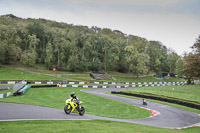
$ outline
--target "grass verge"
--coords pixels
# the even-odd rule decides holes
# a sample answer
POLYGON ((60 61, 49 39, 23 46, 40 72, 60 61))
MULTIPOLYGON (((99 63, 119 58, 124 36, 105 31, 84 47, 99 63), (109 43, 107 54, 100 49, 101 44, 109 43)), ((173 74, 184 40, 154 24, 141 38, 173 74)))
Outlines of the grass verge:
POLYGON ((186 129, 180 129, 182 130, 176 129, 169 129, 154 127, 136 124, 126 123, 120 122, 116 122, 101 120, 92 120, 88 121, 26 121, 4 122, 0 122, 0 132, 8 133, 12 132, 13 133, 19 133, 24 132, 33 133, 37 132, 38 133, 61 132, 66 133, 121 133, 125 132, 138 133, 189 133, 199 133, 200 129, 200 127, 194 127, 186 129))
MULTIPOLYGON (((199 98, 200 90, 200 85, 187 85, 185 86, 161 86, 162 90, 160 90, 160 87, 147 87, 131 89, 124 90, 122 91, 129 92, 141 92, 147 93, 145 92, 151 93, 162 96, 162 95, 166 96, 175 97, 182 99, 189 100, 187 99, 199 102, 200 96, 199 98), (174 88, 174 90, 171 89, 174 88)), ((149 101, 154 102, 162 104, 167 105, 178 108, 192 112, 200 114, 200 110, 187 107, 184 106, 171 103, 160 101, 149 99, 146 100, 149 101)), ((131 96, 119 95, 117 93, 117 96, 127 97, 128 98, 138 99, 142 99, 144 98, 140 98, 131 96)))
POLYGON ((65 105, 65 101, 69 96, 71 92, 75 92, 75 93, 78 97, 78 98, 84 102, 83 106, 85 107, 86 111, 87 114, 115 118, 122 118, 126 119, 133 118, 131 119, 149 117, 151 112, 140 108, 135 106, 109 99, 94 95, 79 91, 83 88, 60 88, 56 87, 54 88, 34 88, 28 89, 30 90, 24 94, 26 95, 18 96, 11 96, 7 98, 1 99, 0 98, 0 102, 8 102, 19 103, 35 105, 42 106, 50 107, 54 108, 63 109, 65 105))
MULTIPOLYGON (((148 101, 157 103, 170 106, 173 107, 181 109, 192 112, 199 114, 200 114, 200 110, 188 107, 176 104, 165 102, 156 100, 148 99, 145 98, 147 101, 148 104, 148 101)), ((114 94, 114 95, 128 98, 136 99, 140 99, 142 101, 143 98, 136 97, 132 96, 127 96, 118 94, 114 94)), ((109 94, 111 94, 110 92, 109 94)))
POLYGON ((123 92, 127 92, 131 93, 133 92, 134 94, 134 92, 142 94, 150 94, 162 97, 172 97, 186 100, 199 102, 200 100, 199 93, 200 95, 200 85, 185 85, 183 86, 164 86, 158 87, 160 86, 154 87, 144 87, 140 88, 130 89, 123 90, 123 92))

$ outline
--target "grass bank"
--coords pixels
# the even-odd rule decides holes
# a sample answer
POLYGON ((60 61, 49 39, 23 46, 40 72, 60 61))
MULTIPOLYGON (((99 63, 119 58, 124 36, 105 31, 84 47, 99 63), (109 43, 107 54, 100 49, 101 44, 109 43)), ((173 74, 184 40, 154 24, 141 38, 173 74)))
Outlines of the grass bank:
POLYGON ((90 73, 88 72, 73 72, 55 71, 49 71, 47 70, 42 66, 37 67, 29 68, 22 66, 18 67, 20 66, 13 67, 15 66, 9 66, 8 68, 6 67, 0 67, 0 80, 59 80, 78 81, 97 81, 116 82, 171 82, 182 81, 186 81, 185 79, 179 78, 172 78, 172 77, 164 79, 160 79, 155 77, 140 77, 142 78, 128 77, 131 75, 127 73, 121 73, 113 72, 110 74, 115 74, 117 75, 112 78, 116 80, 96 80, 90 77, 91 76, 80 75, 78 76, 73 74, 84 74, 88 75, 90 73), (44 74, 60 74, 61 77, 49 76, 44 74), (34 73, 26 72, 27 70, 29 71, 36 72, 38 73, 34 73), (63 75, 65 74, 71 74, 73 75, 63 75), (18 69, 22 69, 20 70, 16 70, 16 68, 18 69))
POLYGON ((30 90, 24 94, 26 95, 18 96, 11 96, 7 98, 1 99, 0 100, 2 102, 8 102, 19 103, 35 105, 42 106, 50 107, 54 108, 63 109, 65 105, 65 101, 69 96, 71 92, 75 92, 75 93, 78 97, 78 98, 84 102, 83 106, 85 107, 87 115, 88 114, 100 116, 116 118, 127 118, 127 119, 131 118, 135 119, 136 118, 142 118, 149 117, 151 112, 140 108, 135 106, 109 99, 98 96, 79 91, 84 88, 60 88, 56 87, 54 88, 34 88, 28 89, 30 90))
POLYGON ((181 78, 176 78, 170 77, 165 79, 161 79, 154 77, 142 77, 138 78, 132 77, 124 77, 116 76, 118 77, 114 77, 116 78, 115 82, 172 82, 183 81, 187 81, 185 79, 181 78))
POLYGON ((199 102, 200 100, 200 95, 199 97, 200 91, 200 85, 185 85, 183 86, 165 86, 149 87, 145 87, 133 89, 127 89, 122 91, 127 92, 131 92, 129 93, 139 92, 141 94, 148 94, 148 93, 157 95, 158 96, 167 96, 171 97, 178 98, 186 100, 196 101, 199 102))
MULTIPOLYGON (((200 100, 199 93, 200 95, 200 85, 186 85, 184 86, 171 86, 153 87, 148 87, 138 88, 123 90, 124 92, 128 92, 132 93, 136 92, 137 93, 143 93, 148 94, 146 93, 151 93, 161 97, 164 96, 168 96, 182 99, 195 101, 199 102, 200 100)), ((200 110, 187 107, 171 103, 160 101, 149 99, 146 100, 149 101, 156 102, 158 103, 167 105, 178 108, 189 111, 200 114, 200 110)), ((120 96, 136 99, 143 99, 141 98, 131 96, 117 95, 120 96)))
POLYGON ((11 133, 9 132, 15 133, 19 133, 24 132, 33 133, 37 132, 38 133, 61 132, 68 133, 121 133, 125 132, 136 133, 187 133, 199 133, 200 129, 200 127, 194 127, 186 129, 180 129, 182 130, 176 129, 169 129, 154 127, 142 125, 127 123, 120 122, 116 122, 101 120, 91 120, 89 121, 26 121, 6 122, 0 122, 0 132, 7 133, 11 133))
POLYGON ((63 78, 54 77, 41 74, 32 73, 26 72, 19 70, 17 70, 9 68, 0 68, 0 80, 62 80, 63 78))

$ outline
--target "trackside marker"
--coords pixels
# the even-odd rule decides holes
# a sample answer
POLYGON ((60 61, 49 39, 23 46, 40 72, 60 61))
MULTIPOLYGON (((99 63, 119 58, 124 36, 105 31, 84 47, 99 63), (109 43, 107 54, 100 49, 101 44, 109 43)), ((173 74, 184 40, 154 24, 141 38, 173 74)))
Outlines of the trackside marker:
POLYGON ((149 111, 151 111, 151 115, 153 115, 149 117, 153 117, 161 114, 160 113, 160 112, 147 108, 142 107, 138 107, 149 111))

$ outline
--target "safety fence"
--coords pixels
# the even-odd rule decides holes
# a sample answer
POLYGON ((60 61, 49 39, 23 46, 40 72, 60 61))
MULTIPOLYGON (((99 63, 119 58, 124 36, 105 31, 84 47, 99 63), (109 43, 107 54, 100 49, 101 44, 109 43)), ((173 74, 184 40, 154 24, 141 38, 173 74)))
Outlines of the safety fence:
MULTIPOLYGON (((167 83, 169 84, 145 84, 141 85, 143 84, 138 85, 134 84, 136 85, 115 85, 112 87, 117 88, 121 88, 136 87, 147 87, 162 86, 166 86, 175 85, 173 86, 180 85, 186 85, 186 83, 174 83, 176 84, 172 83, 167 83)), ((68 85, 70 84, 66 85, 67 84, 63 85, 61 84, 57 86, 62 87, 75 87, 90 88, 110 88, 110 85, 68 85)))
POLYGON ((173 86, 180 85, 185 85, 188 83, 171 83, 169 82, 165 84, 142 84, 128 85, 122 85, 118 86, 117 84, 116 88, 121 88, 134 87, 148 87, 161 86, 168 86, 175 85, 173 86))
MULTIPOLYGON (((61 81, 24 81, 25 84, 51 84, 49 85, 54 84, 77 84, 82 85, 86 84, 107 85, 163 85, 168 84, 172 85, 181 84, 186 84, 187 82, 188 81, 172 82, 97 82, 93 81, 85 82, 77 82, 61 81)), ((0 81, 0 84, 15 84, 20 81, 0 81)))

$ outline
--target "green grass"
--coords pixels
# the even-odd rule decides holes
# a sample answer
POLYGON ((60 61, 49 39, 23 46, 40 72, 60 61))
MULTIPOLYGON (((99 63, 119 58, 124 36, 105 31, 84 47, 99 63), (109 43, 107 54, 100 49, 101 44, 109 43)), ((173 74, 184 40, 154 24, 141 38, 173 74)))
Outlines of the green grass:
POLYGON ((60 88, 57 87, 53 88, 34 88, 28 89, 30 90, 24 94, 26 95, 18 96, 11 96, 7 98, 1 99, 0 100, 0 101, 5 102, 10 102, 27 104, 43 106, 61 109, 63 109, 65 105, 65 101, 69 96, 71 92, 75 92, 79 99, 83 101, 84 102, 83 106, 85 107, 87 115, 88 114, 89 114, 108 117, 115 118, 144 118, 150 116, 151 112, 132 105, 105 98, 86 93, 79 91, 83 88, 60 88))
POLYGON ((72 81, 90 81, 101 82, 99 81, 108 82, 116 82, 112 80, 98 80, 94 79, 89 76, 72 76, 64 75, 62 76, 65 80, 72 81))
POLYGON ((200 85, 186 85, 182 86, 170 86, 154 87, 146 87, 134 89, 130 89, 124 90, 122 91, 128 92, 132 92, 149 93, 154 94, 158 96, 166 96, 188 100, 200 102, 200 95, 199 97, 200 91, 200 85), (174 91, 173 89, 174 87, 174 91))
POLYGON ((61 76, 66 80, 71 81, 98 81, 94 79, 89 76, 72 76, 65 75, 61 76))
POLYGON ((16 133, 20 133, 24 132, 31 133, 45 133, 53 132, 74 133, 199 133, 200 129, 200 127, 194 127, 186 129, 170 129, 154 127, 136 124, 109 121, 101 120, 91 120, 87 121, 83 120, 85 121, 21 121, 11 122, 13 121, 7 122, 0 122, 0 132, 7 133, 11 133, 9 132, 16 133))
POLYGON ((13 86, 15 84, 0 84, 0 86, 13 86))
POLYGON ((97 81, 112 82, 170 82, 185 81, 185 79, 179 78, 173 78, 173 77, 166 79, 158 79, 154 77, 144 77, 140 78, 128 77, 113 77, 117 80, 96 80, 92 78, 89 76, 73 76, 63 75, 65 76, 61 76, 66 80, 73 81, 97 81))
MULTIPOLYGON (((112 76, 126 77, 133 77, 134 75, 134 77, 138 75, 131 73, 126 73, 118 72, 110 71, 105 73, 108 74, 112 76)), ((155 74, 156 73, 150 72, 149 75, 155 74)), ((143 76, 144 75, 139 75, 139 76, 143 76)), ((143 74, 145 75, 147 74, 143 74)))
POLYGON ((139 78, 129 77, 117 77, 119 76, 115 77, 117 79, 113 82, 172 82, 183 81, 187 81, 185 79, 181 78, 174 78, 172 77, 164 79, 159 79, 155 77, 143 77, 139 78))
MULTIPOLYGON (((199 102, 200 98, 199 96, 200 92, 200 85, 186 85, 184 86, 169 86, 155 87, 151 87, 139 88, 123 90, 123 91, 128 92, 142 92, 146 93, 147 92, 159 95, 161 96, 162 95, 167 96, 174 97, 182 99, 195 101, 199 102), (172 88, 174 88, 174 91, 172 91, 172 88), (161 92, 160 89, 160 88, 162 88, 161 92)), ((167 105, 178 108, 192 112, 200 114, 200 110, 187 107, 184 106, 171 103, 160 101, 149 99, 146 100, 149 101, 154 102, 162 104, 167 105)), ((144 98, 140 98, 132 96, 118 95, 117 93, 117 96, 127 97, 129 98, 138 99, 142 99, 144 98)))
MULTIPOLYGON (((181 109, 192 112, 199 114, 200 114, 200 110, 188 107, 176 104, 166 102, 162 101, 155 100, 151 99, 145 98, 147 101, 148 103, 148 101, 157 103, 170 106, 173 107, 181 109)), ((129 98, 136 99, 140 99, 142 101, 143 98, 136 97, 132 96, 129 96, 117 94, 113 94, 113 95, 129 98)), ((110 93, 109 93, 107 94, 112 94, 110 93)))
POLYGON ((113 74, 118 75, 113 77, 117 80, 96 80, 92 78, 89 76, 80 76, 62 75, 62 77, 56 77, 44 75, 45 74, 89 74, 89 72, 73 72, 55 71, 49 71, 42 65, 38 65, 35 67, 25 67, 18 64, 15 65, 17 66, 9 66, 9 68, 1 67, 0 68, 0 80, 59 80, 78 81, 98 81, 117 82, 171 82, 182 81, 186 81, 185 79, 179 78, 174 78, 160 79, 153 77, 146 77, 140 78, 128 77, 130 74, 114 72, 109 72, 106 74, 110 74, 113 75, 113 74), (31 70, 31 71, 40 73, 42 74, 31 73, 20 70, 17 70, 15 69, 31 70), (126 75, 127 77, 125 77, 126 75), (124 77, 121 77, 122 76, 124 77))
POLYGON ((36 69, 38 70, 34 70, 32 71, 46 74, 88 74, 91 72, 75 72, 61 71, 56 71, 48 70, 50 71, 46 70, 40 70, 36 69))
POLYGON ((12 93, 14 91, 11 89, 9 90, 0 91, 0 94, 2 94, 10 92, 12 93))
POLYGON ((44 64, 37 64, 33 67, 28 67, 20 63, 16 63, 14 64, 6 66, 13 69, 18 69, 29 70, 31 71, 40 73, 45 74, 88 74, 91 72, 75 72, 61 71, 53 71, 51 68, 48 72, 48 70, 45 66, 44 64))
POLYGON ((9 68, 0 68, 0 80, 61 80, 64 78, 60 78, 49 76, 48 76, 41 74, 35 74, 27 72, 22 71, 9 68))

